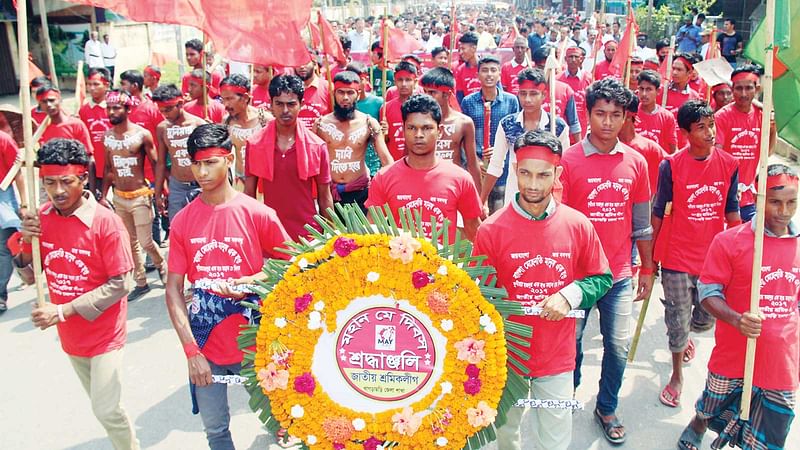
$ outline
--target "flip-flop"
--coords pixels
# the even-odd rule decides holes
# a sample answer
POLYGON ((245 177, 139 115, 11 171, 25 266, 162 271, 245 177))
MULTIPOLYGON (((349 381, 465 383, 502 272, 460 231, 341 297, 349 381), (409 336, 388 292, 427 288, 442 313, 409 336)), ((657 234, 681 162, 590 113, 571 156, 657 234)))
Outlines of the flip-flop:
POLYGON ((608 442, 614 445, 621 445, 626 441, 627 435, 624 430, 624 427, 616 416, 610 422, 605 422, 597 409, 594 409, 594 415, 596 420, 601 427, 605 438, 608 442), (615 429, 622 429, 622 436, 616 437, 611 436, 611 432, 615 429))
POLYGON ((680 398, 681 392, 674 389, 668 383, 665 387, 660 394, 659 399, 661 403, 667 406, 675 408, 680 405, 680 398), (668 394, 671 398, 667 398, 668 394))
POLYGON ((681 435, 677 443, 678 450, 700 450, 703 438, 703 434, 700 434, 695 431, 690 424, 686 426, 681 435))
POLYGON ((689 339, 688 342, 687 348, 684 350, 683 355, 683 359, 682 359, 684 363, 688 363, 692 361, 694 359, 696 352, 696 348, 694 343, 692 339, 689 339))

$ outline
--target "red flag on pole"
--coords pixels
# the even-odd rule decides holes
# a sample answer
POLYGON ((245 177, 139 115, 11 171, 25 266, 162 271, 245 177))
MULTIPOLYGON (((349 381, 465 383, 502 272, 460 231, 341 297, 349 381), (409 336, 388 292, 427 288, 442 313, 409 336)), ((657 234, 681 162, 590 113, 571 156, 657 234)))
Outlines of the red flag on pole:
POLYGON ((347 64, 347 59, 340 41, 329 22, 323 17, 322 13, 318 11, 318 17, 319 29, 322 31, 321 36, 321 41, 323 53, 332 57, 340 64, 347 64))
POLYGON ((402 56, 424 48, 424 46, 411 35, 400 29, 387 25, 384 19, 381 25, 381 46, 386 53, 388 61, 399 61, 402 56), (388 35, 388 47, 383 37, 388 35))
POLYGON ((299 66, 309 62, 310 56, 301 35, 301 31, 309 21, 312 0, 294 0, 289 2, 277 0, 150 0, 67 0, 73 3, 105 8, 134 21, 164 23, 193 26, 202 29, 213 43, 218 53, 232 60, 267 65, 299 66))
POLYGON ((631 1, 628 0, 628 14, 626 20, 626 28, 620 42, 616 52, 609 66, 609 72, 614 76, 622 80, 625 75, 626 66, 632 55, 630 50, 632 49, 639 31, 639 27, 635 19, 631 5, 631 1))
POLYGON ((40 70, 36 64, 32 62, 29 57, 28 65, 29 67, 29 76, 28 85, 35 77, 45 76, 45 74, 40 70))

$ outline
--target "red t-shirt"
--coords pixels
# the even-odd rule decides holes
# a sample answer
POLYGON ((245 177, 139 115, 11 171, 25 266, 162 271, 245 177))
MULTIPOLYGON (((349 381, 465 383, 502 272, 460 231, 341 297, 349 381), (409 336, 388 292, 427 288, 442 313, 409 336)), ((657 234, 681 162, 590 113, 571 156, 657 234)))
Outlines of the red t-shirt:
POLYGON ((658 144, 651 140, 641 136, 637 133, 631 141, 624 143, 639 152, 645 159, 647 163, 648 176, 651 198, 656 192, 658 184, 658 178, 659 166, 662 160, 668 155, 658 144))
POLYGON ((599 80, 603 79, 607 77, 611 77, 618 78, 612 74, 610 67, 611 63, 605 59, 596 63, 594 73, 594 79, 599 80))
POLYGON ((557 80, 566 84, 573 90, 575 103, 579 121, 581 125, 581 136, 584 138, 588 130, 588 117, 586 107, 586 88, 593 82, 588 71, 581 71, 575 76, 570 76, 566 70, 557 77, 557 80))
POLYGON ((42 123, 43 120, 47 117, 47 113, 44 111, 39 110, 38 106, 39 105, 35 106, 31 109, 31 115, 33 120, 35 121, 37 125, 42 123))
POLYGON ((251 103, 253 107, 269 109, 271 100, 269 95, 268 86, 254 85, 252 89, 251 98, 251 103))
POLYGON ((706 160, 695 160, 686 150, 682 150, 668 157, 672 174, 672 221, 667 249, 662 266, 667 269, 698 275, 702 268, 707 251, 714 237, 724 229, 726 199, 730 186, 732 177, 737 168, 737 161, 725 152, 714 150, 706 160))
MULTIPOLYGON (((220 83, 222 80, 222 75, 218 71, 214 71, 210 73, 211 77, 211 85, 208 93, 211 98, 217 97, 219 90, 220 83)), ((191 78, 191 70, 182 76, 181 83, 181 90, 184 95, 188 93, 189 83, 189 78, 191 78)))
POLYGON ((380 206, 388 204, 396 217, 399 209, 403 207, 420 211, 425 232, 430 235, 430 227, 431 217, 435 217, 438 224, 443 224, 445 218, 450 221, 449 234, 451 240, 455 237, 458 212, 466 220, 480 217, 482 209, 477 190, 469 173, 449 161, 439 160, 433 168, 425 170, 419 170, 411 168, 404 157, 379 171, 373 179, 369 189, 369 194, 365 206, 380 206))
POLYGON ((649 202, 650 198, 647 164, 643 156, 625 144, 619 143, 618 148, 613 154, 594 154, 586 158, 582 141, 565 150, 561 160, 563 171, 560 179, 563 185, 562 202, 582 212, 594 225, 609 261, 610 267, 615 280, 632 276, 631 268, 632 228, 632 204, 649 202))
MULTIPOLYGON (((677 114, 680 107, 689 100, 697 100, 701 99, 699 94, 688 85, 683 91, 679 91, 674 88, 669 88, 667 92, 667 102, 665 107, 673 116, 677 121, 677 114)), ((688 145, 688 141, 684 134, 679 131, 677 133, 678 145, 678 149, 682 149, 688 145)), ((659 90, 658 98, 659 102, 663 97, 663 91, 659 90)))
MULTIPOLYGON (((398 98, 399 94, 398 91, 397 86, 391 86, 387 91, 385 96, 385 100, 387 103, 394 99, 398 98)), ((422 94, 425 92, 421 86, 417 85, 414 90, 412 95, 417 94, 422 94)))
POLYGON ((519 73, 527 67, 527 65, 521 64, 517 64, 512 59, 501 66, 501 83, 504 91, 512 94, 516 96, 519 92, 519 83, 517 77, 519 73))
POLYGON ((316 120, 332 111, 332 107, 330 97, 329 87, 327 82, 317 77, 305 90, 303 97, 302 105, 297 119, 310 130, 316 120))
MULTIPOLYGON (((753 105, 749 113, 742 113, 732 103, 723 107, 715 113, 716 144, 739 161, 739 183, 755 189, 755 181, 760 154, 762 109, 753 105)), ((740 206, 752 205, 756 202, 752 190, 748 189, 741 193, 740 206)))
POLYGON ((15 162, 18 157, 22 159, 22 155, 13 138, 6 133, 0 132, 0 180, 4 179, 15 162))
MULTIPOLYGON (((220 103, 212 100, 208 104, 208 120, 214 123, 221 124, 224 120, 226 113, 225 107, 220 103)), ((201 118, 205 118, 205 108, 199 104, 198 100, 191 100, 185 104, 183 109, 187 112, 201 118)))
POLYGON ((639 109, 635 126, 636 132, 642 136, 658 143, 667 154, 671 154, 673 145, 677 147, 677 139, 678 129, 675 116, 666 109, 657 104, 653 113, 647 113, 643 109, 639 109))
POLYGON ((74 117, 63 114, 64 120, 58 124, 51 123, 44 131, 39 141, 40 145, 42 145, 51 139, 58 138, 74 139, 80 141, 85 147, 88 154, 93 155, 93 149, 92 140, 88 129, 84 123, 79 119, 74 117))
POLYGON ((461 63, 454 73, 456 85, 456 92, 461 92, 464 97, 481 89, 481 84, 478 78, 478 70, 477 65, 473 66, 470 66, 465 63, 461 63))
MULTIPOLYGON (((800 290, 800 247, 798 238, 778 238, 765 235, 761 271, 761 286, 759 307, 764 317, 761 333, 756 343, 753 385, 768 390, 797 391, 800 373, 800 320, 798 316, 798 294, 800 290)), ((750 222, 722 232, 715 237, 709 249, 700 277, 701 282, 709 284, 722 284, 727 305, 739 314, 749 310, 753 255, 754 233, 750 222)), ((723 321, 718 320, 715 332, 715 345, 708 364, 709 371, 730 378, 743 378, 746 345, 747 339, 735 328, 723 321)))
MULTIPOLYGON (((40 210, 41 232, 40 249, 51 302, 55 304, 66 304, 106 283, 110 278, 130 272, 134 266, 128 234, 120 218, 112 211, 97 204, 91 194, 82 208, 89 208, 90 224, 86 224, 76 216, 62 217, 48 201, 40 210)), ((64 353, 78 357, 94 357, 123 347, 126 337, 127 295, 106 310, 92 322, 76 314, 57 324, 58 331, 64 353)))
POLYGON ((93 104, 87 101, 79 110, 79 116, 89 131, 94 152, 96 175, 99 179, 103 177, 104 164, 105 158, 104 136, 106 131, 111 128, 104 103, 100 104, 93 104))
POLYGON ((382 108, 385 110, 380 113, 385 119, 388 124, 388 149, 394 160, 399 160, 406 154, 404 134, 403 123, 401 108, 402 104, 399 98, 387 102, 382 108))
MULTIPOLYGON (((556 80, 555 92, 556 114, 559 117, 569 124, 569 120, 566 114, 566 107, 571 97, 574 97, 574 91, 570 86, 563 82, 556 80)), ((549 114, 550 110, 550 104, 549 89, 542 104, 543 111, 549 114)))
MULTIPOLYGON (((559 204, 552 215, 543 220, 531 220, 524 218, 510 204, 493 214, 479 227, 474 245, 473 254, 489 256, 486 262, 497 270, 497 286, 507 289, 509 300, 516 301, 529 305, 536 304, 561 290, 575 280, 606 273, 609 266, 596 232, 585 216, 570 207, 559 204)), ((575 320, 567 318, 560 321, 548 321, 536 316, 510 316, 512 321, 528 325, 534 329, 533 338, 528 338, 531 348, 523 348, 513 343, 510 344, 531 354, 531 358, 524 362, 527 370, 522 375, 534 377, 550 376, 575 370, 575 320)))
MULTIPOLYGON (((238 192, 235 197, 224 204, 213 206, 204 203, 201 197, 196 198, 180 211, 171 221, 168 263, 169 271, 179 275, 185 275, 191 284, 201 279, 212 280, 228 280, 256 274, 263 268, 263 258, 275 258, 286 259, 287 255, 274 251, 289 239, 274 211, 256 200, 238 192)), ((234 314, 226 318, 214 327, 203 349, 203 353, 209 360, 220 365, 236 363, 242 361, 242 353, 238 348, 236 339, 240 325, 247 321, 241 314, 234 314)))

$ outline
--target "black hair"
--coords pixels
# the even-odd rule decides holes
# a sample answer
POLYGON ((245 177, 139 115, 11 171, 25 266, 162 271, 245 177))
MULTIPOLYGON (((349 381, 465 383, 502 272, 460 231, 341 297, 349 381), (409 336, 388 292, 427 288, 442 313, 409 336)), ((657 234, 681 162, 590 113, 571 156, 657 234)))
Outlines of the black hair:
POLYGON ((192 39, 187 41, 186 40, 184 47, 187 49, 191 48, 192 49, 198 52, 203 52, 203 44, 201 40, 197 39, 192 39))
POLYGON ((88 72, 88 77, 91 77, 97 74, 99 74, 103 79, 109 83, 111 83, 111 75, 109 70, 103 67, 98 67, 96 68, 90 68, 88 72))
POLYGON ((175 84, 171 84, 162 85, 158 86, 152 93, 152 98, 154 102, 166 101, 173 100, 171 99, 182 97, 182 94, 175 84))
POLYGON ((234 73, 222 79, 220 83, 220 88, 227 85, 230 86, 236 86, 241 87, 245 89, 249 92, 251 87, 249 79, 243 75, 236 73, 234 73))
POLYGON ((666 39, 662 39, 662 40, 657 41, 655 46, 656 50, 656 52, 658 52, 662 49, 670 46, 670 42, 666 39))
POLYGON ((352 41, 351 40, 347 35, 341 35, 339 38, 341 44, 344 51, 352 50, 351 49, 352 45, 352 41))
POLYGON ((703 13, 701 13, 696 16, 699 18, 705 19, 706 17, 707 16, 703 13))
POLYGON ((736 24, 736 20, 732 18, 728 17, 727 17, 723 20, 729 22, 735 29, 736 24))
POLYGON ((468 44, 472 44, 477 46, 479 39, 477 33, 473 32, 470 31, 465 33, 460 37, 458 41, 459 43, 468 44))
POLYGON ((334 76, 333 80, 334 82, 355 83, 360 83, 361 81, 359 74, 348 70, 344 70, 346 71, 341 71, 334 76))
POLYGON ((443 86, 455 89, 455 78, 451 71, 442 67, 436 67, 431 69, 422 76, 420 83, 424 85, 443 86))
MULTIPOLYGON (((767 170, 767 177, 772 176, 787 175, 793 178, 798 178, 798 173, 791 167, 781 163, 774 163, 768 165, 767 170)), ((782 190, 785 186, 777 186, 772 188, 772 190, 782 190)), ((758 176, 756 176, 756 183, 758 180, 758 176)))
POLYGON ((635 114, 638 113, 639 107, 639 102, 640 104, 639 98, 635 95, 633 91, 630 91, 630 100, 626 109, 627 112, 635 114))
POLYGON ((441 124, 442 114, 439 104, 430 96, 425 94, 414 94, 403 103, 401 107, 401 112, 404 123, 408 116, 413 113, 430 114, 437 124, 441 124))
POLYGON ((714 112, 706 102, 698 100, 689 100, 679 108, 677 116, 677 122, 679 127, 687 131, 691 131, 691 124, 699 122, 703 118, 709 117, 713 119, 714 117, 714 112))
POLYGON ((46 165, 63 165, 73 164, 88 167, 89 163, 89 156, 85 147, 81 142, 73 139, 57 138, 52 138, 40 147, 37 153, 37 157, 36 166, 46 165))
MULTIPOLYGON (((674 56, 673 62, 679 58, 683 58, 687 60, 693 65, 700 61, 696 53, 679 52, 681 53, 676 53, 674 56)), ((691 70, 688 66, 686 70, 691 70)))
POLYGON ((29 86, 31 88, 37 88, 41 86, 51 84, 51 83, 50 79, 45 76, 38 76, 31 80, 29 86))
POLYGON ((410 53, 409 54, 405 54, 401 57, 401 61, 405 61, 408 59, 413 59, 419 67, 422 63, 422 61, 420 57, 414 54, 410 53))
POLYGON ((394 70, 395 74, 399 71, 406 71, 411 73, 415 75, 417 75, 418 71, 416 66, 412 63, 405 61, 401 61, 395 66, 394 70))
POLYGON ((550 47, 543 45, 538 48, 533 52, 532 57, 535 64, 546 61, 549 55, 550 47))
POLYGON ((517 79, 519 83, 527 80, 532 81, 537 84, 546 83, 546 79, 545 75, 543 71, 539 69, 529 68, 525 68, 517 74, 517 79))
POLYGON ((380 40, 375 40, 371 45, 370 49, 371 51, 382 50, 382 46, 380 40))
POLYGON ((537 129, 528 131, 518 137, 514 144, 514 152, 526 146, 541 146, 549 148, 554 154, 561 156, 563 151, 561 143, 553 134, 547 131, 537 129))
POLYGON ((523 26, 521 27, 519 27, 518 30, 520 34, 528 33, 529 29, 527 27, 523 26))
POLYGON ((495 64, 499 65, 501 64, 499 58, 493 55, 485 55, 478 60, 477 67, 479 71, 481 67, 486 64, 495 64))
POLYGON ((439 54, 443 52, 448 53, 449 51, 448 49, 442 46, 438 46, 440 47, 436 47, 431 50, 431 54, 432 58, 436 58, 439 54))
POLYGON ((590 112, 599 100, 604 100, 622 108, 625 111, 631 99, 632 92, 624 86, 619 80, 612 78, 605 78, 592 83, 586 90, 586 109, 590 112))
POLYGON ((54 91, 60 94, 60 90, 54 86, 48 83, 41 86, 37 88, 36 93, 35 93, 37 97, 44 94, 45 92, 50 91, 54 91))
POLYGON ((653 70, 648 69, 641 71, 637 77, 637 83, 646 82, 653 85, 657 89, 659 89, 661 84, 661 77, 658 72, 653 70))
POLYGON ((298 76, 281 74, 282 75, 276 75, 270 82, 268 89, 270 97, 273 98, 285 93, 292 94, 292 93, 297 95, 298 100, 302 101, 305 89, 304 83, 298 76))
POLYGON ((138 89, 142 89, 144 81, 143 75, 140 71, 131 69, 133 70, 126 70, 120 74, 120 80, 124 80, 128 82, 133 85, 138 85, 138 89))
POLYGON ((207 148, 218 147, 228 150, 232 149, 232 144, 227 126, 220 124, 215 124, 203 124, 194 129, 187 139, 187 149, 190 156, 193 160, 195 154, 199 151, 207 148))
POLYGON ((355 73, 360 76, 368 73, 368 70, 364 64, 360 62, 356 61, 352 61, 346 66, 345 70, 351 72, 355 73))
POLYGON ((760 65, 754 64, 745 63, 737 66, 733 71, 731 75, 731 78, 740 73, 751 73, 759 77, 763 75, 764 71, 760 65))

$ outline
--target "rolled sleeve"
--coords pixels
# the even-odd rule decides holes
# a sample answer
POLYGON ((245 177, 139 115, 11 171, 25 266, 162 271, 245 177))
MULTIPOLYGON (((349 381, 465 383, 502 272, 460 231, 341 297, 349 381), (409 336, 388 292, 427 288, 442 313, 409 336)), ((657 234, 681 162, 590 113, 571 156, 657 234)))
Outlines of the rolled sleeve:
POLYGON ((701 303, 706 299, 712 297, 719 297, 725 300, 725 296, 723 290, 724 285, 716 283, 704 283, 701 281, 697 281, 698 298, 701 303))
POLYGON ((488 174, 499 178, 504 174, 506 157, 509 152, 509 148, 503 127, 499 126, 496 133, 494 151, 490 159, 489 165, 487 169, 488 174))

